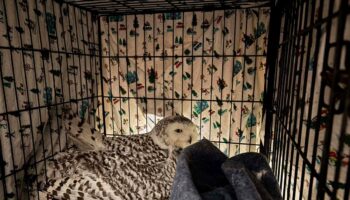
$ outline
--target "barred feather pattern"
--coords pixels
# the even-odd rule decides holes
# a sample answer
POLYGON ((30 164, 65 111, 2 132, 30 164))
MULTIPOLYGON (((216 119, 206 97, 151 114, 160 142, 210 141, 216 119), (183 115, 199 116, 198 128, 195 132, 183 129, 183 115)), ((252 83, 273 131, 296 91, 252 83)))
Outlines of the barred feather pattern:
POLYGON ((170 190, 175 173, 176 163, 176 153, 165 150, 156 145, 147 133, 142 135, 124 136, 113 138, 105 138, 103 142, 106 146, 106 150, 94 151, 82 151, 71 149, 66 152, 62 153, 49 163, 48 172, 48 181, 45 187, 40 194, 42 199, 123 199, 168 199, 170 195, 170 190))

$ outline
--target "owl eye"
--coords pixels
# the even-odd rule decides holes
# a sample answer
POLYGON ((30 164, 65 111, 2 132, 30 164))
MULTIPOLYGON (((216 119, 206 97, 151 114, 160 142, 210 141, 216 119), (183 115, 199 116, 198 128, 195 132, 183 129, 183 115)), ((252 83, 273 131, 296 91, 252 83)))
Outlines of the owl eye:
POLYGON ((176 129, 175 132, 180 133, 182 132, 182 129, 176 129))

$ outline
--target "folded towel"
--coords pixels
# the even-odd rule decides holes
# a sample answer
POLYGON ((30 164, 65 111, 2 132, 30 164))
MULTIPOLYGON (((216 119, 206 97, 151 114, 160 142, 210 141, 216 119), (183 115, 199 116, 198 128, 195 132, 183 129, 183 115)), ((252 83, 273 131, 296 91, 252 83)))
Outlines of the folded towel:
POLYGON ((177 167, 171 194, 171 199, 176 200, 182 200, 189 199, 198 200, 202 199, 219 200, 259 200, 282 199, 278 185, 265 157, 258 153, 243 153, 228 159, 226 155, 224 154, 209 141, 204 139, 184 149, 178 159, 177 167))

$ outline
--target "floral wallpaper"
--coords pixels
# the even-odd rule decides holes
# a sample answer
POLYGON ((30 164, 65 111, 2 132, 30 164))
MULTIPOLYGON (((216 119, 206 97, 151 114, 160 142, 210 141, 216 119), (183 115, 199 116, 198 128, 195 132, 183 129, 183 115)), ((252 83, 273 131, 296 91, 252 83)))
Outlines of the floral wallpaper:
POLYGON ((269 9, 265 8, 252 9, 223 10, 211 12, 182 12, 136 15, 120 15, 101 18, 102 33, 103 62, 102 67, 105 110, 107 134, 114 135, 143 133, 151 130, 155 123, 164 116, 179 114, 190 118, 197 124, 202 136, 216 143, 224 153, 232 155, 248 151, 257 151, 259 146, 262 128, 262 106, 264 87, 265 62, 269 13, 269 9))

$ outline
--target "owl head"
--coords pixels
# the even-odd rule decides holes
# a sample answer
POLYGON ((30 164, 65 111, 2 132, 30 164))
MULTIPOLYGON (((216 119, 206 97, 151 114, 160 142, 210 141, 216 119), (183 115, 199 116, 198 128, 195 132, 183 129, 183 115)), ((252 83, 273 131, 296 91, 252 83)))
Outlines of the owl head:
POLYGON ((183 116, 171 116, 163 119, 158 122, 152 130, 150 134, 155 143, 163 149, 168 149, 172 150, 177 149, 182 149, 198 141, 199 137, 199 133, 198 133, 196 125, 189 119, 183 116))

